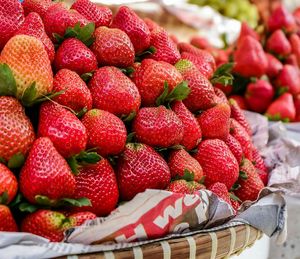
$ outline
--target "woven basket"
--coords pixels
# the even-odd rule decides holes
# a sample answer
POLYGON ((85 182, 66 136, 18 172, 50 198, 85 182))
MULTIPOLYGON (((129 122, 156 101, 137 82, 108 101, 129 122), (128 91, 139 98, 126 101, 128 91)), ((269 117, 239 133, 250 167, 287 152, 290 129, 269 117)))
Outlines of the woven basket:
POLYGON ((133 258, 138 259, 143 258, 156 259, 179 258, 177 259, 190 258, 208 259, 221 258, 225 258, 234 254, 241 253, 245 248, 254 244, 256 240, 262 238, 262 232, 248 225, 239 225, 241 226, 232 227, 215 232, 203 233, 181 238, 177 238, 164 241, 147 244, 135 247, 115 251, 103 252, 99 252, 90 254, 78 255, 75 257, 59 257, 62 258, 99 259, 126 259, 133 258))

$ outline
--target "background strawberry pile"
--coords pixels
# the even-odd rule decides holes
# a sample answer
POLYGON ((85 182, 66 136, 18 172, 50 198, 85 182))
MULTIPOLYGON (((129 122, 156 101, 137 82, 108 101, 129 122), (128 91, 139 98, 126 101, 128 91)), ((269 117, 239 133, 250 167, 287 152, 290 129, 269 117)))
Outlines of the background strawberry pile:
POLYGON ((118 202, 130 200, 138 193, 148 188, 161 189, 188 194, 207 188, 229 203, 236 210, 242 201, 256 199, 259 192, 267 182, 267 170, 261 157, 251 141, 251 129, 238 104, 233 100, 228 101, 223 91, 213 87, 212 82, 231 82, 232 78, 228 71, 228 65, 216 68, 215 59, 209 52, 185 43, 179 43, 157 24, 149 19, 142 20, 128 7, 121 6, 113 18, 111 10, 106 7, 97 6, 88 0, 77 0, 69 10, 61 3, 55 3, 49 0, 25 0, 22 5, 16 0, 0 1, 0 133, 0 193, 1 197, 0 214, 0 231, 20 231, 29 232, 48 238, 52 241, 61 241, 65 230, 97 216, 106 216, 117 207, 118 202))

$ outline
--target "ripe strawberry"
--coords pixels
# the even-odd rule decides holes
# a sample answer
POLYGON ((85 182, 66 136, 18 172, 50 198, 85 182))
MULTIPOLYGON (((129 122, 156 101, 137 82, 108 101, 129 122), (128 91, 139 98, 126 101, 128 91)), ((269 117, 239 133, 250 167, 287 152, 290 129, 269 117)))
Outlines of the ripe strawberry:
POLYGON ((0 35, 0 50, 3 48, 8 41, 15 33, 20 27, 24 21, 24 12, 20 2, 17 0, 11 0, 9 1, 5 0, 1 0, 0 3, 0 35))
POLYGON ((285 60, 285 64, 288 64, 298 68, 298 63, 296 55, 292 54, 290 54, 285 60))
POLYGON ((105 27, 99 27, 94 31, 95 41, 92 45, 91 50, 93 51, 97 58, 99 65, 104 65, 122 67, 126 67, 130 66, 134 63, 134 59, 135 55, 134 48, 129 38, 126 33, 118 29, 114 29, 105 27))
POLYGON ((67 163, 54 147, 50 139, 48 138, 42 137, 35 140, 35 141, 30 151, 26 161, 21 171, 20 178, 20 189, 25 198, 32 203, 36 203, 36 196, 41 195, 46 196, 50 199, 56 200, 67 197, 72 197, 75 190, 75 179, 67 163))
POLYGON ((231 95, 227 98, 235 100, 240 108, 243 110, 247 110, 248 108, 248 104, 247 106, 246 100, 243 96, 237 95, 231 95))
POLYGON ((103 156, 110 155, 116 155, 122 152, 125 146, 126 142, 127 134, 125 126, 123 122, 117 117, 109 112, 97 109, 92 109, 85 114, 82 120, 83 125, 86 127, 88 138, 88 144, 87 144, 89 148, 97 148, 98 153, 103 156))
POLYGON ((234 210, 236 214, 238 210, 239 210, 240 206, 240 204, 238 200, 231 199, 231 201, 230 199, 232 207, 234 210))
POLYGON ((260 77, 265 73, 268 66, 268 62, 262 47, 259 42, 250 36, 245 36, 240 42, 237 47, 237 49, 234 53, 234 60, 235 62, 234 71, 242 76, 247 77, 260 77))
POLYGON ((176 44, 180 43, 179 42, 179 39, 177 38, 178 37, 173 34, 170 34, 169 36, 172 41, 176 44))
POLYGON ((163 93, 164 89, 164 84, 167 83, 169 88, 169 92, 173 90, 177 85, 183 81, 181 74, 177 71, 175 67, 165 62, 161 61, 157 61, 150 59, 145 59, 133 74, 132 79, 138 88, 141 95, 142 101, 143 106, 155 106, 156 101, 159 96, 163 93))
POLYGON ((252 153, 253 153, 253 157, 252 161, 253 161, 255 167, 260 170, 266 172, 268 172, 268 170, 261 155, 260 154, 257 148, 253 146, 252 153))
POLYGON ((294 103, 296 111, 296 116, 295 121, 299 122, 300 120, 300 94, 299 94, 295 96, 294 97, 294 103))
POLYGON ((100 6, 93 3, 89 0, 76 0, 70 8, 75 10, 82 15, 88 20, 95 23, 95 27, 104 26, 109 26, 111 22, 112 18, 112 12, 108 7, 104 6, 100 6))
POLYGON ((191 39, 190 43, 194 46, 200 49, 206 49, 211 47, 211 45, 206 38, 199 36, 193 36, 191 39))
POLYGON ((189 174, 193 174, 193 178, 196 182, 200 181, 203 176, 203 172, 202 168, 196 159, 191 156, 188 152, 183 149, 179 149, 181 150, 175 150, 171 151, 168 161, 169 169, 170 167, 171 177, 174 178, 178 177, 183 178, 187 170, 189 174))
POLYGON ((203 51, 203 50, 192 45, 188 43, 184 42, 179 42, 177 45, 177 47, 180 52, 181 53, 186 52, 196 55, 201 55, 203 51))
POLYGON ((15 176, 5 165, 0 163, 0 197, 6 192, 8 197, 6 202, 5 203, 7 204, 11 202, 15 196, 17 192, 18 187, 18 183, 16 178, 15 176))
POLYGON ((151 32, 155 29, 160 28, 160 26, 155 22, 151 19, 146 17, 145 19, 144 17, 144 21, 149 29, 150 33, 151 32))
POLYGON ((41 137, 48 137, 52 142, 57 151, 64 157, 67 158, 71 156, 79 153, 85 149, 87 142, 87 133, 85 128, 78 118, 71 112, 60 105, 52 102, 46 102, 42 104, 40 109, 38 131, 38 135, 41 137))
POLYGON ((189 194, 193 194, 197 191, 203 189, 205 189, 205 186, 195 181, 187 181, 183 179, 179 179, 179 180, 172 181, 167 187, 166 190, 175 193, 189 194))
POLYGON ((229 148, 232 153, 235 157, 239 165, 241 163, 243 156, 243 151, 241 145, 238 140, 235 139, 232 135, 228 135, 226 139, 224 139, 224 141, 229 148))
POLYGON ((97 61, 96 57, 92 51, 80 41, 74 38, 69 38, 62 43, 57 51, 55 56, 54 65, 57 71, 64 68, 74 71, 80 75, 86 73, 91 72, 97 69, 97 61))
POLYGON ((285 31, 290 32, 294 31, 296 28, 296 24, 295 20, 293 16, 283 5, 279 5, 271 14, 268 19, 268 30, 272 32, 278 29, 285 29, 285 31))
POLYGON ((18 228, 17 226, 14 218, 9 208, 5 205, 0 205, 0 231, 18 232, 18 228))
POLYGON ((247 179, 239 178, 238 183, 240 184, 240 188, 238 188, 235 192, 235 193, 238 197, 240 199, 243 201, 249 200, 252 201, 256 200, 260 191, 264 186, 264 185, 259 176, 256 172, 256 170, 252 163, 247 159, 244 159, 241 166, 240 167, 240 171, 246 174, 247 179))
POLYGON ((220 90, 227 96, 231 94, 233 89, 233 86, 231 85, 226 85, 226 86, 220 83, 216 83, 214 84, 215 90, 216 88, 220 90))
POLYGON ((88 206, 84 207, 76 208, 77 211, 89 211, 99 216, 104 216, 108 215, 111 211, 115 209, 118 201, 119 194, 117 182, 115 174, 113 169, 109 163, 106 159, 102 158, 97 164, 92 165, 81 168, 78 175, 75 177, 76 183, 75 198, 79 198, 84 197, 90 199, 92 206, 88 206))
POLYGON ((39 97, 48 93, 52 91, 53 83, 53 75, 51 66, 49 58, 47 53, 42 42, 34 37, 25 35, 18 35, 11 38, 4 48, 1 53, 0 59, 0 63, 6 63, 10 68, 16 81, 17 89, 17 97, 20 98, 23 94, 25 90, 35 82, 35 86, 37 91, 36 97, 39 97))
POLYGON ((220 182, 215 182, 217 183, 212 184, 208 189, 220 198, 226 202, 231 205, 231 202, 227 187, 226 186, 226 185, 220 182))
POLYGON ((228 104, 228 100, 224 92, 218 88, 214 87, 214 91, 216 96, 215 99, 216 104, 228 104))
POLYGON ((227 145, 221 140, 217 139, 209 139, 201 142, 198 147, 197 152, 194 156, 198 162, 199 162, 203 169, 205 177, 205 185, 208 186, 217 182, 224 183, 229 190, 237 180, 239 175, 238 170, 239 166, 237 161, 227 145))
POLYGON ((268 108, 266 112, 266 116, 271 120, 281 120, 286 122, 290 122, 294 121, 296 114, 296 112, 293 100, 293 96, 289 93, 284 93, 284 94, 274 101, 271 104, 268 108))
POLYGON ((257 168, 256 167, 256 172, 263 183, 265 187, 266 186, 268 185, 269 174, 268 173, 257 168))
POLYGON ((129 37, 134 47, 136 53, 137 53, 141 52, 150 47, 150 31, 147 25, 146 24, 133 10, 126 6, 121 6, 118 10, 112 22, 111 27, 113 28, 117 28, 125 32, 129 37))
POLYGON ((45 31, 44 25, 42 20, 40 16, 36 13, 32 12, 26 16, 24 23, 22 25, 16 33, 15 35, 21 35, 21 34, 35 37, 40 40, 43 44, 48 55, 50 62, 52 63, 54 59, 55 52, 53 43, 47 35, 45 31))
POLYGON ((266 55, 268 62, 268 66, 266 72, 267 76, 270 78, 276 77, 282 69, 283 67, 282 63, 275 57, 272 55, 268 53, 266 53, 266 55))
POLYGON ((298 65, 300 65, 300 38, 297 34, 293 34, 289 37, 289 41, 291 45, 292 51, 292 53, 296 56, 298 65))
POLYGON ((241 27, 240 34, 238 40, 239 43, 241 41, 243 37, 248 36, 250 36, 259 41, 259 36, 256 31, 253 30, 246 22, 242 22, 241 27))
POLYGON ((84 211, 82 212, 78 212, 70 214, 68 217, 70 219, 74 226, 79 226, 86 222, 88 220, 92 220, 97 218, 97 216, 93 213, 88 211, 84 211))
POLYGON ((300 93, 300 79, 299 70, 297 67, 290 65, 284 65, 283 68, 279 74, 276 79, 276 86, 278 87, 282 87, 287 88, 288 92, 294 95, 300 93))
POLYGON ((172 104, 172 109, 181 121, 183 125, 183 136, 182 140, 180 144, 184 146, 186 149, 190 150, 196 147, 199 143, 201 141, 202 135, 201 129, 199 124, 196 118, 195 117, 187 108, 181 101, 177 101, 172 104))
POLYGON ((133 122, 132 129, 136 133, 136 137, 138 141, 152 146, 161 147, 168 147, 179 144, 182 140, 183 136, 183 125, 181 121, 176 114, 172 111, 167 109, 163 105, 158 107, 145 107, 140 109, 137 114, 133 122))
POLYGON ((205 138, 213 138, 226 139, 229 134, 229 126, 230 112, 230 108, 228 104, 224 103, 220 104, 218 104, 215 106, 203 112, 197 117, 200 127, 202 131, 202 136, 205 138))
POLYGON ((15 98, 6 96, 1 96, 0 99, 0 157, 8 161, 14 155, 21 153, 25 156, 29 150, 35 138, 34 130, 30 121, 25 114, 25 110, 22 106, 15 98))
POLYGON ((156 49, 155 53, 150 55, 150 59, 151 58, 158 61, 164 61, 173 65, 180 59, 180 54, 175 44, 170 38, 166 30, 161 27, 156 27, 158 28, 155 28, 151 31, 150 46, 152 46, 156 49))
POLYGON ((23 8, 24 10, 25 16, 27 16, 32 12, 38 13, 42 20, 47 11, 49 7, 53 5, 53 4, 52 0, 24 0, 22 3, 23 8))
POLYGON ((93 76, 89 83, 89 87, 93 98, 93 107, 96 108, 105 110, 110 112, 118 116, 131 114, 133 112, 137 112, 140 106, 141 102, 141 97, 139 92, 135 84, 116 67, 103 67, 97 70, 96 71, 93 76))
POLYGON ((170 171, 167 164, 164 160, 159 154, 155 152, 153 148, 144 144, 128 143, 123 153, 120 157, 118 161, 117 172, 117 177, 120 193, 122 200, 128 200, 132 199, 135 195, 148 189, 165 189, 170 181, 170 171))
POLYGON ((288 40, 285 35, 281 29, 277 29, 279 30, 274 31, 268 39, 266 43, 266 49, 270 52, 283 56, 290 54, 291 50, 291 46, 288 40))
POLYGON ((215 105, 215 99, 216 95, 215 95, 213 86, 211 84, 207 79, 207 78, 203 76, 193 64, 193 63, 187 60, 183 59, 177 62, 175 66, 179 72, 183 75, 184 80, 188 81, 188 84, 191 91, 187 98, 183 101, 186 106, 190 111, 195 112, 204 109, 210 108, 215 105))
POLYGON ((53 89, 55 92, 64 91, 63 93, 52 99, 65 107, 66 106, 70 108, 76 112, 80 112, 85 106, 89 111, 92 107, 92 97, 90 91, 85 83, 78 74, 70 70, 66 69, 60 69, 54 78, 53 85, 53 89))

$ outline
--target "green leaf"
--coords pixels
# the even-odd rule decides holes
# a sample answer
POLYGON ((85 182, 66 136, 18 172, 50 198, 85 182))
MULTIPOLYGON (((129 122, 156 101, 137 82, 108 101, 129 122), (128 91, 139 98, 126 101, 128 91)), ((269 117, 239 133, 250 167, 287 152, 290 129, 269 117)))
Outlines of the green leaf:
POLYGON ((236 183, 231 187, 230 191, 234 191, 239 189, 241 186, 240 184, 236 183))
POLYGON ((38 209, 38 207, 29 203, 25 202, 21 203, 19 206, 19 210, 23 212, 33 213, 34 212, 38 209))
POLYGON ((56 33, 51 34, 53 35, 53 36, 59 44, 63 42, 64 38, 58 34, 56 33))
POLYGON ((76 113, 77 118, 79 118, 79 119, 83 117, 84 114, 88 111, 87 107, 84 107, 82 110, 76 113))
POLYGON ((211 79, 211 83, 214 84, 219 83, 225 86, 234 84, 233 83, 234 76, 231 74, 234 64, 233 62, 232 62, 221 65, 222 66, 218 67, 213 76, 211 79))
POLYGON ((130 115, 121 116, 121 118, 123 121, 124 122, 130 122, 135 118, 136 114, 136 112, 134 111, 129 114, 130 115))
POLYGON ((65 90, 62 90, 58 92, 52 92, 48 94, 41 97, 37 98, 32 102, 27 106, 30 106, 34 105, 40 103, 41 103, 45 101, 48 101, 64 93, 67 90, 63 89, 65 90))
POLYGON ((133 140, 136 134, 135 132, 132 132, 127 135, 126 143, 130 143, 134 141, 133 140))
POLYGON ((70 166, 71 170, 74 175, 78 175, 79 171, 79 167, 77 163, 77 161, 75 157, 76 156, 72 156, 68 158, 67 161, 68 165, 70 166))
POLYGON ((14 207, 18 205, 19 205, 22 200, 23 197, 21 193, 18 193, 14 199, 9 205, 10 207, 14 207))
POLYGON ((8 200, 9 196, 8 198, 8 193, 9 192, 5 191, 0 195, 0 204, 7 204, 8 200))
POLYGON ((79 27, 79 33, 77 37, 80 41, 81 40, 85 45, 92 36, 95 30, 95 23, 90 23, 86 25, 81 28, 80 29, 80 24, 79 27))
POLYGON ((169 95, 167 95, 166 102, 170 103, 175 100, 180 101, 184 100, 189 94, 191 90, 190 89, 188 86, 188 85, 187 81, 184 81, 179 84, 171 91, 169 95))
POLYGON ((84 82, 88 82, 91 78, 93 75, 93 71, 91 72, 85 73, 81 75, 81 77, 84 82))
POLYGON ((202 176, 202 178, 198 181, 200 184, 204 184, 206 176, 204 176, 206 175, 202 176))
POLYGON ((239 172, 239 177, 244 180, 247 180, 248 178, 248 176, 246 172, 242 171, 239 172))
POLYGON ((16 96, 17 92, 17 89, 16 82, 11 69, 10 68, 7 64, 0 64, 0 96, 16 96))
POLYGON ((35 202, 36 200, 37 204, 44 206, 53 206, 55 203, 56 202, 50 199, 46 196, 40 195, 36 195, 35 198, 35 202))
POLYGON ((217 68, 214 74, 214 78, 216 76, 218 76, 222 75, 226 73, 231 73, 234 66, 234 62, 228 62, 230 63, 226 63, 222 65, 217 68))
POLYGON ((59 201, 59 206, 72 206, 77 207, 88 206, 92 206, 91 201, 87 198, 72 199, 70 198, 64 198, 59 201))
POLYGON ((76 157, 77 161, 78 161, 82 163, 83 162, 89 164, 95 164, 101 160, 101 156, 95 152, 81 152, 78 157, 77 159, 76 157))
POLYGON ((230 192, 229 194, 230 198, 231 199, 235 201, 243 202, 237 197, 237 196, 230 192))
POLYGON ((25 158, 23 154, 21 153, 17 153, 13 155, 8 162, 7 166, 9 167, 7 168, 13 169, 22 167, 23 163, 24 165, 25 159, 25 158))
POLYGON ((37 97, 37 93, 36 84, 34 81, 24 92, 22 98, 21 96, 22 103, 26 106, 30 106, 34 102, 37 97))
POLYGON ((0 157, 0 163, 6 164, 6 160, 4 158, 0 157))
POLYGON ((159 106, 164 103, 167 96, 169 92, 169 89, 168 84, 165 80, 164 84, 164 88, 163 92, 156 100, 156 105, 159 106))
POLYGON ((119 68, 120 71, 126 75, 130 77, 132 73, 133 74, 135 70, 133 67, 128 67, 126 68, 119 68))
POLYGON ((182 178, 187 181, 189 182, 190 181, 194 181, 194 173, 189 171, 190 170, 186 169, 184 170, 184 174, 182 178))
POLYGON ((278 88, 277 88, 276 92, 276 96, 278 97, 287 92, 288 92, 289 88, 290 87, 283 86, 278 88))

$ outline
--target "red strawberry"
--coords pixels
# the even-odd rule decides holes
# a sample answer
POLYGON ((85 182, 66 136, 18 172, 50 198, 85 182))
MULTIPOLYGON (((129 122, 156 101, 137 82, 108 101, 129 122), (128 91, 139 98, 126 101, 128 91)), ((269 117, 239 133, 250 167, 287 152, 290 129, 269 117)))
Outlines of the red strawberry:
POLYGON ((238 40, 239 43, 243 38, 243 37, 248 36, 250 36, 257 40, 259 40, 259 36, 256 31, 253 30, 246 22, 242 22, 241 27, 240 34, 238 40))
POLYGON ((207 189, 209 190, 215 194, 220 198, 226 202, 231 205, 231 202, 227 187, 226 186, 226 185, 220 182, 217 182, 213 184, 207 189))
POLYGON ((292 54, 291 54, 286 58, 285 63, 286 64, 288 64, 298 68, 298 63, 296 55, 292 54))
POLYGON ((256 167, 256 171, 258 175, 262 182, 263 182, 264 186, 267 186, 268 184, 269 175, 268 173, 257 168, 256 167))
POLYGON ((231 199, 230 202, 231 200, 231 204, 235 212, 237 212, 240 207, 240 205, 239 201, 231 199))
POLYGON ((170 181, 170 171, 167 164, 164 160, 159 154, 154 151, 154 149, 144 144, 131 143, 127 144, 122 156, 120 156, 118 163, 117 174, 117 178, 119 186, 120 194, 123 200, 128 200, 132 199, 135 195, 148 189, 165 189, 170 181))
POLYGON ((232 93, 233 87, 232 85, 226 85, 226 86, 222 84, 218 83, 215 83, 214 86, 215 88, 219 89, 226 94, 226 96, 230 95, 232 93))
POLYGON ((24 12, 20 2, 17 0, 11 0, 9 1, 5 0, 1 0, 0 3, 0 50, 2 49, 7 42, 18 30, 21 26, 24 21, 24 12))
POLYGON ((234 72, 235 72, 245 77, 260 77, 265 73, 268 66, 268 62, 262 47, 259 42, 250 36, 245 36, 240 42, 237 47, 237 49, 234 53, 234 62, 235 60, 234 72))
POLYGON ((15 98, 6 96, 1 96, 0 99, 0 157, 8 161, 12 156, 16 154, 21 153, 25 156, 29 150, 35 138, 34 130, 30 121, 25 114, 25 110, 22 106, 15 98))
POLYGON ((158 107, 145 107, 140 109, 137 114, 134 120, 132 127, 133 131, 136 133, 136 137, 138 141, 152 146, 161 147, 168 147, 179 144, 182 140, 183 136, 183 125, 181 121, 176 114, 172 111, 167 109, 163 105, 158 107))
POLYGON ((97 61, 96 57, 92 51, 80 41, 74 38, 69 38, 62 43, 57 51, 55 56, 54 65, 57 71, 64 68, 71 70, 81 75, 85 73, 91 72, 97 69, 97 61))
POLYGON ((96 219, 97 217, 94 213, 87 211, 82 211, 84 212, 79 212, 70 214, 68 217, 73 223, 74 226, 79 226, 86 222, 84 221, 96 219))
POLYGON ((121 6, 118 10, 112 22, 111 27, 113 28, 117 28, 125 32, 129 37, 134 47, 136 53, 137 53, 141 52, 150 47, 150 31, 147 25, 146 24, 133 10, 126 6, 121 6))
POLYGON ((112 18, 112 12, 108 7, 96 5, 89 0, 76 0, 70 8, 75 10, 82 15, 88 20, 95 23, 95 27, 104 26, 109 26, 111 22, 112 18))
POLYGON ((149 29, 151 33, 154 29, 160 28, 160 26, 155 22, 151 19, 146 17, 144 20, 144 21, 149 29))
POLYGON ((106 159, 102 158, 97 164, 83 167, 80 169, 79 174, 75 177, 76 183, 75 198, 79 198, 84 197, 90 199, 92 206, 88 206, 84 207, 76 208, 77 211, 89 211, 94 213, 98 216, 105 216, 109 214, 114 208, 115 210, 118 200, 119 194, 117 182, 115 174, 113 169, 109 163, 106 159))
POLYGON ((138 88, 141 95, 142 101, 143 106, 155 106, 157 98, 163 93, 165 83, 167 83, 169 88, 169 92, 174 89, 177 85, 183 81, 182 75, 177 71, 175 67, 168 63, 161 61, 157 61, 150 59, 144 59, 141 64, 136 70, 133 75, 132 79, 138 88))
POLYGON ((294 99, 294 103, 296 111, 296 116, 295 121, 299 122, 300 120, 300 94, 299 94, 295 96, 294 99))
POLYGON ((46 102, 42 104, 40 110, 38 130, 38 135, 41 137, 48 137, 52 142, 57 151, 64 157, 67 158, 71 156, 79 153, 85 149, 87 141, 87 133, 85 128, 78 118, 71 112, 60 105, 52 102, 46 102))
POLYGON ((239 165, 241 163, 243 156, 243 151, 241 145, 232 135, 228 135, 226 139, 224 139, 224 141, 229 148, 232 153, 235 157, 239 165))
POLYGON ((294 121, 296 114, 295 106, 293 100, 293 96, 289 93, 284 93, 284 94, 274 101, 271 104, 268 108, 266 112, 266 116, 271 120, 281 120, 286 122, 290 122, 294 121))
POLYGON ((194 46, 201 49, 206 49, 211 47, 211 46, 207 39, 203 37, 199 36, 193 36, 191 39, 190 43, 194 46))
POLYGON ((125 146, 127 135, 126 129, 124 123, 117 117, 109 112, 97 109, 92 109, 85 114, 82 120, 83 124, 86 128, 88 136, 88 148, 97 148, 98 153, 103 156, 110 155, 116 155, 122 152, 125 146))
POLYGON ((291 46, 288 40, 285 35, 281 29, 277 29, 279 30, 274 31, 270 37, 268 39, 266 43, 266 49, 270 52, 283 56, 284 56, 288 55, 291 51, 291 46))
POLYGON ((230 112, 230 108, 228 104, 224 103, 222 104, 218 104, 212 108, 209 109, 203 112, 197 117, 200 127, 202 131, 202 136, 205 138, 215 138, 226 139, 229 134, 229 126, 230 112))
POLYGON ((213 86, 211 84, 207 79, 207 78, 203 76, 193 64, 193 63, 187 60, 182 59, 174 65, 183 76, 184 80, 188 81, 188 84, 191 91, 187 98, 183 101, 186 106, 190 111, 195 112, 204 109, 210 108, 215 105, 215 99, 216 95, 215 95, 213 86))
POLYGON ((92 107, 92 97, 90 91, 85 83, 78 74, 70 70, 66 69, 60 69, 54 78, 53 85, 53 89, 55 92, 64 91, 63 93, 55 97, 53 100, 64 106, 66 106, 70 108, 76 112, 80 112, 85 106, 89 111, 92 107))
POLYGON ((54 46, 50 39, 45 32, 45 30, 43 22, 40 16, 36 13, 33 12, 28 15, 27 15, 23 24, 16 33, 16 35, 22 34, 31 36, 35 37, 40 40, 43 44, 48 55, 49 59, 51 63, 53 62, 55 53, 54 48, 54 46))
POLYGON ((246 179, 244 179, 240 177, 238 183, 240 184, 240 188, 238 188, 235 192, 235 193, 238 197, 240 199, 243 201, 249 200, 252 201, 256 200, 261 189, 264 188, 264 185, 256 171, 255 167, 253 165, 248 159, 244 159, 241 166, 240 167, 240 171, 244 174, 246 175, 246 179))
POLYGON ((137 112, 140 106, 141 102, 141 97, 139 92, 135 84, 116 67, 103 67, 97 70, 96 71, 93 76, 89 83, 89 87, 93 98, 93 106, 96 108, 105 110, 110 112, 118 116, 124 115, 128 115, 133 112, 137 112))
POLYGON ((253 157, 252 161, 253 161, 255 167, 260 170, 266 172, 268 172, 268 170, 261 155, 260 154, 257 148, 253 146, 252 153, 253 153, 253 157))
POLYGON ((296 56, 298 65, 300 65, 300 38, 297 34, 293 34, 289 37, 289 41, 291 45, 292 51, 292 53, 296 56))
POLYGON ((53 5, 54 3, 53 4, 52 0, 24 0, 22 3, 23 8, 26 16, 30 14, 32 12, 38 13, 42 20, 47 11, 49 7, 53 5))
POLYGON ((35 141, 30 151, 26 161, 21 171, 20 178, 20 189, 25 198, 32 203, 36 203, 36 196, 41 195, 46 196, 50 199, 56 200, 67 197, 72 197, 75 190, 75 179, 67 163, 54 147, 50 139, 48 138, 42 137, 35 140, 35 141))
POLYGON ((169 35, 169 36, 172 41, 176 44, 180 43, 179 42, 179 40, 176 35, 172 34, 169 35))
POLYGON ((1 200, 1 196, 6 192, 7 196, 8 196, 6 201, 3 203, 7 204, 11 202, 15 196, 17 192, 18 188, 18 184, 17 180, 15 176, 5 165, 0 163, 0 198, 1 200))
POLYGON ((150 45, 154 47, 156 51, 155 52, 155 53, 150 55, 150 59, 151 58, 158 61, 164 61, 169 63, 173 65, 180 59, 180 54, 175 44, 170 38, 166 30, 161 27, 157 27, 151 31, 150 45))
POLYGON ((134 48, 129 38, 126 33, 118 29, 114 29, 105 27, 99 27, 94 31, 95 41, 92 45, 91 49, 95 54, 100 65, 104 65, 122 67, 127 67, 133 64, 135 56, 134 48))
POLYGON ((199 162, 203 169, 205 177, 205 185, 208 186, 217 182, 224 183, 229 190, 239 177, 238 163, 234 156, 227 145, 221 140, 217 139, 211 139, 202 141, 199 145, 197 152, 194 156, 198 162, 199 162))
POLYGON ((193 194, 197 191, 203 189, 205 189, 205 186, 195 181, 187 181, 183 179, 181 179, 173 181, 167 186, 166 190, 175 193, 189 194, 193 194))
POLYGON ((181 150, 173 150, 170 154, 168 161, 169 169, 170 167, 171 177, 174 178, 178 177, 182 178, 184 177, 186 172, 187 172, 193 175, 193 179, 197 182, 200 181, 203 176, 203 172, 202 168, 196 159, 191 156, 188 152, 183 149, 179 149, 181 150))
POLYGON ((291 32, 295 30, 296 29, 296 25, 295 20, 293 16, 283 5, 279 5, 272 13, 269 17, 268 20, 268 27, 269 31, 274 31, 278 29, 284 29, 288 32, 291 32))
POLYGON ((0 231, 18 232, 18 228, 17 226, 14 218, 9 208, 5 205, 0 205, 0 231))
POLYGON ((215 100, 216 104, 228 104, 228 100, 224 92, 218 88, 214 87, 214 91, 216 95, 215 100))
POLYGON ((227 98, 235 100, 240 108, 244 110, 247 110, 248 108, 246 101, 246 100, 243 96, 237 95, 231 95, 227 98))
POLYGON ((201 55, 203 52, 203 50, 192 45, 188 43, 184 42, 179 42, 177 45, 177 47, 180 52, 181 53, 186 52, 196 55, 201 55))
POLYGON ((181 101, 177 101, 172 104, 172 109, 179 118, 181 121, 183 125, 183 137, 181 143, 186 149, 190 150, 196 147, 199 143, 201 141, 202 135, 201 129, 199 124, 196 118, 195 117, 187 108, 181 101))
POLYGON ((281 62, 275 57, 272 55, 268 53, 266 53, 266 55, 268 62, 268 66, 266 72, 267 76, 270 78, 276 77, 279 73, 281 69, 282 71, 283 66, 281 62))
POLYGON ((300 79, 299 70, 297 67, 290 65, 284 65, 283 68, 279 74, 276 79, 276 86, 278 87, 282 87, 287 88, 288 92, 294 95, 300 93, 300 79))

